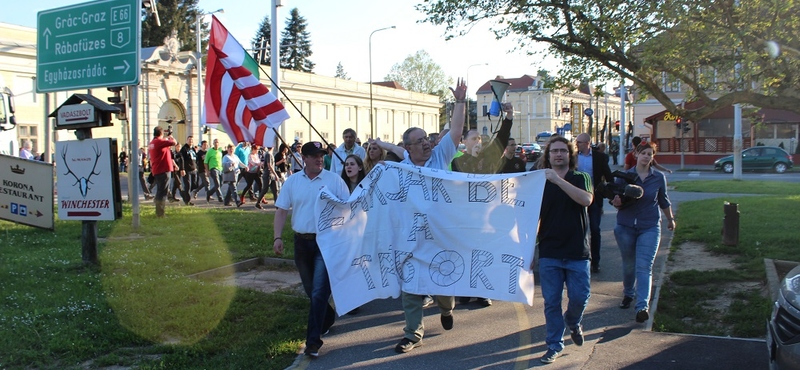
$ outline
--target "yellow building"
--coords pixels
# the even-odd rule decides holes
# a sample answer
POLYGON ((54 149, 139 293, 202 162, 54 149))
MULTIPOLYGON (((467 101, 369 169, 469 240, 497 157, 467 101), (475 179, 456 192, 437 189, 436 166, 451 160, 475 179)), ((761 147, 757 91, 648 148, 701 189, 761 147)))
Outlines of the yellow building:
MULTIPOLYGON (((593 123, 592 135, 595 141, 600 141, 599 134, 607 117, 612 126, 620 118, 620 100, 618 96, 593 97, 587 85, 573 92, 552 91, 544 88, 545 76, 524 75, 523 77, 506 79, 499 75, 496 79, 510 84, 505 94, 503 102, 511 102, 514 107, 514 124, 511 135, 519 143, 535 142, 537 134, 544 132, 560 133, 570 137, 589 130, 589 118, 584 112, 591 107, 593 114, 593 123)), ((488 81, 477 90, 477 129, 479 133, 490 136, 499 126, 498 117, 488 116, 493 95, 488 81)), ((618 131, 611 132, 618 135, 618 131)))

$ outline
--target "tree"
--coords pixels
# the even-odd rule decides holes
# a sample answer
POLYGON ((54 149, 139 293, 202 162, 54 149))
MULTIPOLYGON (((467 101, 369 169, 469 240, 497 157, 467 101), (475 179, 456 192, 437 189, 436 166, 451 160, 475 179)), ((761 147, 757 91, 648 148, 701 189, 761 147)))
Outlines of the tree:
POLYGON ((448 88, 453 84, 452 78, 448 77, 440 66, 434 62, 428 53, 424 50, 420 50, 414 54, 409 56, 402 62, 394 65, 387 76, 385 77, 385 81, 395 81, 408 90, 422 93, 439 95, 441 102, 453 99, 448 88))
POLYGON ((618 80, 622 77, 633 81, 641 96, 653 96, 672 113, 696 122, 713 112, 735 103, 800 112, 800 0, 639 0, 631 1, 609 0, 567 0, 537 1, 501 0, 489 2, 478 0, 430 0, 416 7, 427 15, 425 21, 446 26, 449 38, 465 34, 472 25, 483 20, 491 21, 497 38, 514 37, 520 39, 520 48, 527 50, 537 42, 549 45, 546 53, 563 58, 563 69, 553 81, 552 87, 574 86, 575 81, 618 80), (688 88, 687 98, 701 100, 705 106, 693 111, 684 110, 669 98, 663 88, 672 82, 688 88))
POLYGON ((271 58, 270 48, 271 36, 271 25, 269 15, 266 15, 260 24, 255 36, 252 40, 254 47, 254 59, 259 63, 263 65, 271 65, 270 57, 271 58))
POLYGON ((350 78, 344 70, 343 66, 342 65, 340 61, 336 68, 336 73, 334 77, 337 78, 348 80, 350 80, 350 78))
POLYGON ((280 67, 297 71, 312 73, 315 65, 309 58, 312 54, 310 38, 310 34, 306 29, 307 26, 305 18, 299 15, 299 9, 295 8, 290 11, 290 16, 287 20, 286 27, 282 33, 280 60, 280 67))
MULTIPOLYGON (((159 0, 157 3, 159 18, 161 23, 160 27, 155 24, 155 15, 148 15, 142 25, 142 47, 156 47, 164 45, 164 39, 171 35, 172 30, 176 30, 178 39, 181 42, 180 51, 196 51, 196 39, 195 32, 197 19, 197 15, 203 13, 198 8, 198 0, 159 0)), ((201 24, 201 31, 204 47, 207 43, 208 28, 205 24, 201 24)))

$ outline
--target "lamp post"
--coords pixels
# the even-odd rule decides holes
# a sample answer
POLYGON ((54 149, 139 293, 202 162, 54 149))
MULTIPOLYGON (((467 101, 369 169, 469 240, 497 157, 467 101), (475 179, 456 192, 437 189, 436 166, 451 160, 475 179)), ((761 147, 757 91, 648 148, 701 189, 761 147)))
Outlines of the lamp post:
MULTIPOLYGON (((202 38, 200 25, 203 17, 217 13, 224 13, 224 9, 221 8, 215 11, 197 14, 196 19, 196 28, 197 68, 197 80, 198 102, 197 106, 198 124, 202 115, 202 101, 203 97, 202 90, 202 52, 201 48, 202 44, 202 38)), ((195 125, 193 124, 189 125, 188 136, 194 136, 193 130, 195 125)))
POLYGON ((397 26, 392 26, 388 27, 382 28, 372 31, 369 37, 369 71, 370 107, 370 115, 371 137, 373 139, 375 139, 375 126, 373 120, 374 113, 373 110, 373 99, 372 74, 371 43, 372 35, 377 32, 384 30, 391 29, 395 29, 397 26))
MULTIPOLYGON (((469 106, 470 100, 469 93, 467 93, 466 96, 466 117, 467 117, 466 121, 467 121, 466 129, 468 132, 471 128, 470 121, 471 114, 470 116, 469 106)), ((472 67, 477 66, 485 66, 489 64, 487 63, 480 63, 471 65, 467 68, 466 77, 467 88, 468 90, 470 85, 469 76, 469 71, 472 67)))

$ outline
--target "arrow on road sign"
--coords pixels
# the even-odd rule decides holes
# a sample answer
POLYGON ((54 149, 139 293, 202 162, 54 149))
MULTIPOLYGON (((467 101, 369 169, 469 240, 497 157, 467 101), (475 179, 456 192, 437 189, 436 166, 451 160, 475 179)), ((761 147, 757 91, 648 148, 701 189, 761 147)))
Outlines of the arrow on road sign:
MULTIPOLYGON (((36 217, 40 217, 44 215, 38 210, 36 210, 36 214, 35 212, 36 217)), ((32 213, 31 213, 32 215, 34 214, 32 213)))
POLYGON ((130 67, 129 63, 125 60, 123 60, 125 66, 116 66, 115 65, 114 70, 124 69, 123 74, 126 74, 130 67))
POLYGON ((45 28, 45 31, 43 32, 43 36, 45 36, 45 48, 48 49, 49 49, 49 37, 51 33, 48 26, 48 28, 45 28))

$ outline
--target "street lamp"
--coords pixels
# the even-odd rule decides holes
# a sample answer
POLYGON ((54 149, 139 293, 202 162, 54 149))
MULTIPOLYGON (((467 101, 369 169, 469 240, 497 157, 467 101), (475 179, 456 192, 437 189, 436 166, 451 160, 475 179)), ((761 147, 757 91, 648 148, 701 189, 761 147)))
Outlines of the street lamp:
MULTIPOLYGON (((469 123, 470 117, 469 105, 470 99, 468 92, 466 95, 466 115, 467 119, 466 120, 467 125, 466 129, 469 130, 471 129, 470 121, 469 123)), ((472 67, 477 66, 485 66, 489 64, 487 63, 477 63, 479 64, 474 64, 469 66, 467 69, 466 75, 467 91, 467 93, 470 85, 469 76, 469 71, 472 67)))
POLYGON ((391 29, 395 29, 397 26, 391 26, 372 31, 369 37, 369 72, 370 106, 370 116, 371 134, 371 138, 375 140, 375 127, 373 121, 374 112, 373 111, 373 99, 372 74, 371 43, 372 35, 377 32, 384 30, 391 29))
MULTIPOLYGON (((202 44, 202 38, 200 25, 203 17, 217 13, 224 13, 224 9, 221 8, 215 11, 202 13, 196 15, 196 38, 197 58, 196 62, 197 68, 197 80, 198 102, 197 106, 198 124, 202 115, 202 102, 203 96, 202 91, 202 52, 201 48, 202 44)), ((193 136, 194 123, 189 125, 188 136, 193 136)))

